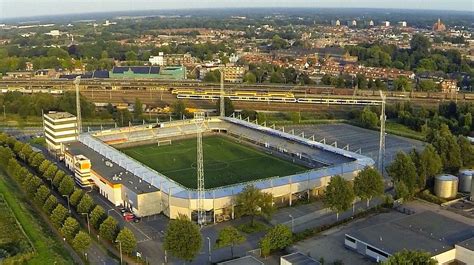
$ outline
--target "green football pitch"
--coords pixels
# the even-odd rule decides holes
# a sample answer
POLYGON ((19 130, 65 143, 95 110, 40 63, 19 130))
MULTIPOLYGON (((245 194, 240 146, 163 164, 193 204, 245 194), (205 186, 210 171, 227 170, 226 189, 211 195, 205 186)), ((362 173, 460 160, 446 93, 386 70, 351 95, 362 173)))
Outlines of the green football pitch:
MULTIPOLYGON (((224 137, 216 136, 203 137, 204 172, 206 188, 214 188, 254 180, 275 176, 284 176, 304 171, 306 168, 278 158, 224 137)), ((160 145, 154 144, 121 149, 122 152, 179 183, 189 188, 197 188, 196 174, 197 140, 194 138, 184 140, 172 141, 172 145, 160 145)))

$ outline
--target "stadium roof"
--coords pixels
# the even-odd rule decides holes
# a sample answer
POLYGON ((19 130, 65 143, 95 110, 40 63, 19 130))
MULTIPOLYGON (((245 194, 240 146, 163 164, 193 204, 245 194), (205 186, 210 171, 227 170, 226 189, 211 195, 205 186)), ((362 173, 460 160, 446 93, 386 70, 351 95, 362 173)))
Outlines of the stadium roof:
POLYGON ((348 233, 347 235, 390 254, 393 254, 404 249, 423 250, 432 253, 433 256, 453 248, 455 244, 459 243, 474 236, 474 227, 464 223, 430 211, 424 212, 393 220, 389 222, 363 228, 357 231, 348 233))
POLYGON ((93 171, 94 171, 102 177, 107 179, 110 182, 114 184, 121 184, 125 186, 129 189, 138 194, 147 193, 152 192, 160 190, 141 178, 126 170, 122 167, 111 161, 92 149, 80 142, 73 142, 66 145, 67 151, 68 152, 73 155, 83 155, 88 158, 91 162, 91 166, 93 171), (108 164, 113 166, 106 165, 106 161, 109 162, 108 164))

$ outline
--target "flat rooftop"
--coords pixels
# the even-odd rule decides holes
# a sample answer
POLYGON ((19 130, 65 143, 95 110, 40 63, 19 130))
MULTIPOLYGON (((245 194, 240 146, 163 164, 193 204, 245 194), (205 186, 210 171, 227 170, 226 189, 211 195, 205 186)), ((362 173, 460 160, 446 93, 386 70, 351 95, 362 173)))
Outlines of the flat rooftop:
POLYGON ((216 264, 223 265, 261 265, 265 264, 252 256, 245 256, 240 258, 218 263, 216 264))
POLYGON ((430 211, 427 211, 397 219, 384 223, 367 227, 347 234, 356 239, 391 254, 393 254, 404 249, 414 249, 427 251, 435 255, 446 251, 453 248, 457 244, 473 237, 474 235, 474 227, 467 224, 430 211))
POLYGON ((474 237, 471 237, 471 238, 457 244, 455 245, 461 246, 472 251, 474 251, 474 237))
POLYGON ((66 145, 67 151, 68 152, 73 155, 83 155, 91 161, 91 166, 92 170, 113 184, 121 184, 138 194, 140 194, 158 191, 159 189, 115 163, 111 161, 92 149, 82 143, 77 141, 78 142, 73 142, 66 145))
POLYGON ((52 119, 63 119, 74 118, 76 117, 72 114, 67 112, 50 112, 45 115, 52 119))
POLYGON ((293 265, 320 265, 321 263, 299 252, 294 253, 290 254, 281 257, 282 260, 286 260, 288 262, 293 265))

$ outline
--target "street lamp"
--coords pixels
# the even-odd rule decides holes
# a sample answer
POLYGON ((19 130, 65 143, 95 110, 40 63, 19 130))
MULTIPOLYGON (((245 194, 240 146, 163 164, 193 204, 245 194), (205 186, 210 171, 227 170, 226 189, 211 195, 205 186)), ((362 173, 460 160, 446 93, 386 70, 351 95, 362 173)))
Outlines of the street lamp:
POLYGON ((212 255, 211 250, 211 241, 210 237, 206 237, 206 238, 208 241, 208 255, 209 261, 211 264, 211 253, 212 255))
POLYGON ((289 216, 291 219, 291 230, 293 234, 294 231, 294 218, 290 213, 289 216))
POLYGON ((119 243, 120 258, 120 264, 124 263, 123 262, 122 253, 121 241, 119 240, 114 241, 117 243, 119 243))
POLYGON ((89 214, 87 213, 81 213, 82 215, 86 215, 87 221, 89 235, 91 233, 90 228, 89 218, 89 214))
POLYGON ((69 199, 69 195, 63 195, 61 196, 66 197, 68 206, 68 210, 70 214, 71 212, 70 203, 69 199))

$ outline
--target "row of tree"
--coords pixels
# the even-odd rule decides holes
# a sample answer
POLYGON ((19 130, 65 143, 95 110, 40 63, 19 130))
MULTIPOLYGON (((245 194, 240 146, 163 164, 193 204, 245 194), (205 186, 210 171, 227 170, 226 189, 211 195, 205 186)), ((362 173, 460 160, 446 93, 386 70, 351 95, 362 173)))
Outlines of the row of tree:
POLYGON ((62 197, 67 197, 68 205, 80 215, 87 215, 91 226, 98 231, 99 236, 108 241, 113 243, 117 246, 120 241, 123 252, 129 254, 136 248, 137 243, 134 234, 127 228, 120 229, 116 220, 112 217, 107 215, 102 207, 96 204, 90 195, 82 190, 75 187, 74 178, 66 173, 49 160, 45 158, 41 152, 35 152, 29 144, 21 142, 1 132, 0 137, 0 152, 0 163, 5 166, 10 175, 22 186, 28 196, 49 215, 51 222, 59 231, 72 245, 78 252, 83 253, 87 250, 91 242, 88 234, 80 231, 80 224, 75 218, 71 216, 71 210, 59 203, 57 198, 52 190, 54 188, 62 197), (31 173, 29 169, 18 162, 16 157, 37 172, 40 177, 31 173))

